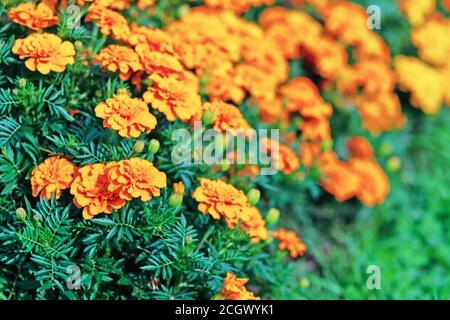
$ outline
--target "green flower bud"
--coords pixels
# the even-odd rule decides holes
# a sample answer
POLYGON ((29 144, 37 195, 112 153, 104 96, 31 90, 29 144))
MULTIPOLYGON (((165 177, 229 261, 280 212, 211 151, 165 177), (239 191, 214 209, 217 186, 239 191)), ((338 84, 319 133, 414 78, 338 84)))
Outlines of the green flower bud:
POLYGON ((221 168, 219 169, 223 172, 225 172, 229 170, 230 168, 230 164, 225 161, 221 163, 221 168))
POLYGON ((25 87, 27 82, 26 79, 22 78, 21 77, 18 81, 19 88, 20 87, 25 87))
POLYGON ((268 212, 266 217, 266 221, 268 225, 275 225, 278 221, 280 216, 280 212, 279 210, 275 208, 271 208, 268 212))
POLYGON ((213 122, 214 116, 214 112, 209 110, 206 110, 203 115, 202 120, 203 124, 208 126, 209 125, 213 122))
POLYGON ((16 215, 18 219, 24 220, 26 218, 27 214, 27 213, 24 208, 21 207, 16 209, 16 215))
POLYGON ((160 145, 159 141, 155 139, 151 139, 149 143, 147 155, 149 156, 153 156, 154 155, 159 151, 160 145))
POLYGON ((183 200, 183 196, 179 194, 173 193, 172 193, 169 198, 169 205, 172 207, 178 207, 182 205, 183 200))
POLYGON ((397 156, 393 156, 389 158, 386 165, 388 170, 391 172, 396 172, 400 169, 401 165, 401 159, 397 156))
POLYGON ((391 143, 387 142, 383 142, 380 146, 379 151, 382 156, 386 156, 391 154, 393 150, 393 147, 391 143))
POLYGON ((260 199, 260 195, 261 195, 259 190, 254 188, 253 188, 249 190, 247 194, 247 198, 250 205, 254 206, 258 203, 260 199))
POLYGON ((145 144, 145 142, 141 140, 139 140, 135 142, 133 149, 135 153, 140 153, 144 150, 145 144))
POLYGON ((308 288, 310 285, 310 283, 308 279, 306 278, 302 278, 299 283, 300 287, 303 288, 308 288))

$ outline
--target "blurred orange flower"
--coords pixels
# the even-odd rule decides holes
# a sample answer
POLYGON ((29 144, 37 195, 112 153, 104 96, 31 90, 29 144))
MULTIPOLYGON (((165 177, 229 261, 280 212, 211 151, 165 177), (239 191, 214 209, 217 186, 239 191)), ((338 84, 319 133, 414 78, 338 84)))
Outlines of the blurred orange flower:
POLYGON ((246 289, 245 284, 250 280, 246 278, 238 278, 234 275, 230 273, 227 273, 226 277, 223 284, 222 288, 218 297, 218 299, 227 300, 260 300, 260 298, 254 296, 254 294, 246 289))
POLYGON ((53 10, 48 5, 44 3, 40 3, 36 6, 31 2, 25 2, 27 3, 22 3, 15 7, 11 8, 8 12, 8 17, 14 22, 27 27, 33 30, 40 30, 58 24, 58 17, 54 15, 53 10))
POLYGON ((296 234, 294 231, 287 230, 283 228, 281 228, 272 233, 273 238, 279 240, 278 248, 282 250, 287 250, 292 258, 296 258, 303 255, 307 250, 306 246, 302 241, 296 234))
POLYGON ((142 66, 140 62, 139 63, 139 58, 135 51, 130 48, 125 46, 115 45, 109 45, 108 47, 104 48, 93 58, 93 62, 100 64, 101 67, 111 72, 120 72, 119 77, 123 80, 128 80, 134 71, 135 72, 142 70, 142 66))
POLYGON ((208 102, 204 103, 203 108, 204 110, 208 110, 214 113, 212 124, 214 129, 223 132, 228 131, 234 134, 239 135, 240 133, 245 134, 245 131, 252 129, 251 127, 243 116, 240 110, 236 106, 217 100, 218 101, 208 102))

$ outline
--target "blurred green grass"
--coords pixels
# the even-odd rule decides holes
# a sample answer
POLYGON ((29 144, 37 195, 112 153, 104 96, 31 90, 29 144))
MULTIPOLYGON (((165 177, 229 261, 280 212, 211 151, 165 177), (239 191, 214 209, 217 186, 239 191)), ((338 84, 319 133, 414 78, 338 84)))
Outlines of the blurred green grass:
MULTIPOLYGON (((414 110, 408 110, 409 123, 406 129, 381 137, 381 141, 389 141, 393 147, 392 154, 401 158, 402 166, 399 171, 390 173, 391 192, 384 204, 374 208, 363 208, 355 202, 337 204, 327 201, 322 204, 305 208, 297 217, 296 223, 309 248, 309 256, 298 263, 294 278, 289 285, 275 290, 273 298, 286 299, 450 299, 450 293, 450 147, 450 108, 444 107, 440 114, 434 117, 427 117, 414 110), (370 265, 378 265, 381 271, 381 290, 369 290, 366 285, 369 275, 366 268, 370 265), (302 287, 299 282, 304 277, 310 284, 302 287)), ((377 156, 383 163, 383 156, 377 156)))

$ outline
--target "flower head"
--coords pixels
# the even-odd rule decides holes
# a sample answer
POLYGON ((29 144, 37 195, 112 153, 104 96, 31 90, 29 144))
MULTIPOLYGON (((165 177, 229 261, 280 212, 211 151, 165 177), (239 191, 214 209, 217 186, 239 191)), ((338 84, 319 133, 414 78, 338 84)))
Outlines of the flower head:
POLYGON ((87 165, 81 168, 78 175, 72 183, 70 192, 74 196, 73 203, 79 208, 83 208, 83 215, 84 219, 91 219, 96 215, 103 213, 111 213, 113 209, 119 209, 125 205, 126 201, 120 198, 117 192, 109 192, 108 187, 109 182, 108 173, 110 167, 102 163, 87 165))
POLYGON ((55 156, 48 158, 32 170, 31 176, 32 194, 35 198, 40 194, 41 198, 51 199, 54 193, 56 193, 56 199, 60 199, 61 191, 69 188, 76 174, 78 169, 73 163, 66 159, 58 156, 55 156))
POLYGON ((219 293, 219 298, 226 300, 259 300, 260 298, 254 296, 254 294, 246 289, 245 284, 250 280, 246 278, 238 278, 234 275, 230 273, 227 273, 226 277, 223 284, 220 294, 219 293))
POLYGON ((273 139, 263 138, 261 141, 261 150, 266 153, 270 155, 274 160, 276 165, 277 170, 282 172, 286 174, 290 174, 297 170, 300 166, 299 160, 297 156, 294 152, 289 146, 281 144, 273 139))
POLYGON ((111 35, 115 40, 122 41, 127 41, 130 35, 130 29, 127 21, 124 16, 117 12, 100 5, 91 5, 88 10, 88 13, 86 17, 86 21, 95 21, 99 28, 101 33, 107 35, 111 35))
POLYGON ((154 167, 152 163, 146 160, 138 158, 131 158, 131 159, 109 164, 109 173, 108 171, 109 183, 108 190, 115 193, 117 192, 120 198, 124 200, 130 200, 133 198, 139 198, 143 201, 147 201, 156 196, 160 196, 160 189, 166 187, 166 174, 154 167))
POLYGON ((212 180, 204 178, 200 178, 200 185, 191 196, 199 203, 198 207, 199 211, 205 214, 210 214, 215 219, 219 219, 223 217, 230 228, 234 228, 238 222, 244 209, 247 205, 247 199, 244 193, 233 186, 221 180, 212 180))
POLYGON ((46 3, 41 3, 36 6, 31 2, 25 2, 27 3, 22 3, 15 7, 11 8, 8 12, 8 17, 14 22, 27 27, 33 30, 40 30, 58 24, 58 17, 54 15, 53 11, 46 3))
POLYGON ((306 246, 302 241, 296 234, 295 232, 281 228, 276 231, 272 233, 272 237, 280 241, 278 245, 279 249, 284 250, 288 250, 292 258, 296 258, 303 255, 307 250, 306 246))
POLYGON ((235 134, 243 133, 246 131, 251 129, 251 127, 243 116, 240 110, 235 106, 218 100, 213 102, 208 102, 203 105, 203 108, 206 110, 212 111, 214 114, 212 122, 213 128, 219 131, 223 132, 227 130, 235 134))
POLYGON ((106 69, 111 72, 115 72, 119 71, 120 73, 119 77, 123 80, 128 80, 132 73, 142 70, 142 66, 139 60, 139 58, 135 51, 130 48, 125 46, 115 45, 109 45, 108 47, 104 48, 94 57, 93 61, 99 64, 104 69, 106 69))
POLYGON ((41 34, 32 34, 23 39, 17 39, 14 43, 12 50, 13 53, 19 55, 20 59, 27 59, 24 64, 29 70, 34 71, 38 70, 42 74, 47 75, 50 71, 61 72, 65 70, 67 64, 73 64, 74 62, 75 49, 72 43, 68 41, 62 41, 57 35, 46 33, 41 34))
POLYGON ((248 205, 243 211, 240 218, 242 222, 241 226, 241 230, 245 230, 250 237, 252 243, 257 243, 268 238, 268 232, 265 226, 266 223, 262 216, 260 212, 256 207, 248 205))
POLYGON ((361 158, 370 159, 374 158, 374 152, 372 147, 367 139, 361 136, 355 136, 348 139, 347 144, 347 148, 353 158, 354 157, 361 158))
POLYGON ((157 123, 156 118, 149 112, 147 104, 140 99, 132 98, 125 94, 119 94, 97 105, 95 109, 96 116, 104 119, 103 124, 105 127, 117 130, 120 136, 129 138, 134 137, 138 137, 143 132, 149 132, 154 129, 157 123))

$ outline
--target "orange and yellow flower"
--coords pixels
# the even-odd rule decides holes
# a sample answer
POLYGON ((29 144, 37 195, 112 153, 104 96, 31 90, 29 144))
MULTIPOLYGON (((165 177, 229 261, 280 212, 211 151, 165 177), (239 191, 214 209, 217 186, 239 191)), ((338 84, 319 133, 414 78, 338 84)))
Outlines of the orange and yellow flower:
POLYGON ((218 101, 208 102, 203 105, 203 110, 208 110, 214 113, 212 122, 213 128, 219 131, 224 132, 228 130, 230 132, 237 135, 240 133, 245 134, 248 130, 252 129, 244 117, 239 109, 233 105, 217 100, 218 101))
POLYGON ((40 30, 58 24, 58 17, 54 15, 53 10, 48 5, 44 3, 40 3, 36 6, 31 2, 25 2, 27 3, 22 3, 17 6, 12 8, 8 11, 8 15, 9 19, 18 24, 23 25, 33 30, 40 30))
POLYGON ((250 237, 252 243, 257 243, 268 238, 268 232, 265 226, 266 223, 260 212, 256 207, 248 205, 243 211, 240 218, 242 222, 241 226, 241 230, 245 230, 250 237))
POLYGON ((23 39, 17 39, 14 43, 12 50, 13 53, 19 55, 20 59, 27 59, 25 62, 25 66, 32 71, 39 71, 40 73, 45 75, 52 71, 57 72, 63 72, 68 64, 73 64, 74 62, 75 50, 73 44, 68 41, 64 41, 56 35, 47 33, 40 34, 32 34, 23 39))
POLYGON ((283 227, 272 233, 273 238, 279 240, 278 248, 282 250, 287 250, 292 258, 296 258, 303 255, 307 250, 306 246, 294 231, 284 229, 283 227))
POLYGON ((102 163, 96 163, 98 164, 87 165, 79 169, 79 174, 72 183, 70 192, 74 196, 73 203, 79 208, 83 208, 83 218, 88 220, 101 213, 105 213, 110 214, 113 209, 117 210, 124 206, 126 202, 125 200, 120 198, 118 192, 111 192, 108 190, 109 180, 108 175, 110 167, 102 163))
POLYGON ((192 196, 198 203, 198 210, 205 214, 210 214, 215 219, 219 219, 223 217, 230 228, 234 228, 238 222, 241 216, 243 211, 247 206, 247 199, 244 193, 233 186, 221 180, 212 180, 204 178, 199 178, 200 186, 196 188, 192 196))
POLYGON ((139 58, 135 51, 126 46, 114 45, 110 45, 107 47, 102 49, 93 59, 94 62, 99 64, 102 68, 107 70, 111 72, 120 72, 119 77, 123 80, 128 80, 133 73, 142 70, 142 66, 139 60, 139 58))
POLYGON ((120 136, 130 138, 132 137, 137 138, 143 132, 149 132, 156 127, 157 122, 155 117, 150 113, 146 103, 140 99, 132 98, 125 94, 119 94, 97 105, 95 109, 96 116, 103 119, 103 125, 114 130, 117 130, 120 136))
POLYGON ((40 198, 51 199, 54 193, 57 199, 59 199, 61 195, 61 191, 69 188, 76 174, 78 169, 73 163, 66 159, 58 156, 55 156, 48 158, 32 170, 31 176, 32 196, 37 197, 40 193, 40 198))
POLYGON ((148 201, 154 197, 160 196, 160 189, 166 187, 166 174, 154 167, 152 163, 144 159, 136 158, 131 158, 131 159, 121 161, 117 163, 112 163, 108 164, 108 176, 109 180, 108 191, 118 194, 121 199, 129 201, 135 198, 139 198, 143 201, 148 201))
POLYGON ((230 273, 227 273, 226 277, 223 284, 221 291, 217 298, 219 300, 260 300, 260 298, 254 296, 254 294, 246 289, 245 284, 250 280, 246 278, 238 278, 234 275, 230 273))

